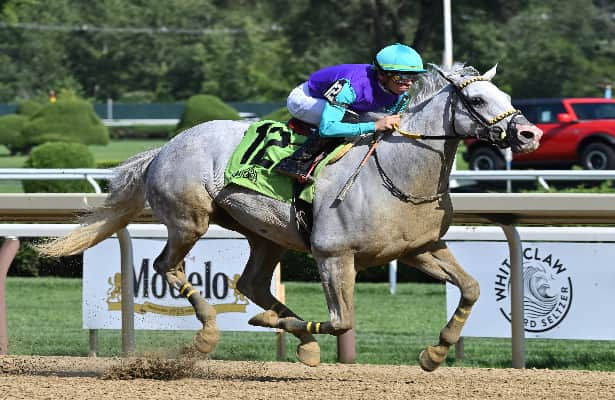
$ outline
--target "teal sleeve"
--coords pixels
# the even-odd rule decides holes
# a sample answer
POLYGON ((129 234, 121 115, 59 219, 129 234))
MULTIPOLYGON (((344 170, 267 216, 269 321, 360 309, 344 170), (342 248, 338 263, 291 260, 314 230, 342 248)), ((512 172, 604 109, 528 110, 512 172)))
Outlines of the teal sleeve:
POLYGON ((343 137, 356 136, 375 132, 375 122, 352 123, 342 122, 346 111, 346 106, 352 104, 356 99, 356 95, 349 82, 345 81, 340 91, 336 95, 333 102, 328 101, 325 105, 321 118, 319 129, 319 135, 325 137, 343 137))
POLYGON ((407 94, 402 94, 394 104, 386 108, 386 112, 393 114, 399 114, 405 111, 409 104, 410 98, 407 94))

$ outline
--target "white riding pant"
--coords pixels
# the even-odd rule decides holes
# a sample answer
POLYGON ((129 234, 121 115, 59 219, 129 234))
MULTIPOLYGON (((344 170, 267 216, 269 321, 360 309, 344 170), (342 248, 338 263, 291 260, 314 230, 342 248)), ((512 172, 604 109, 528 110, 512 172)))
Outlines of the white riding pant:
POLYGON ((311 97, 309 93, 308 83, 304 82, 291 91, 287 99, 287 108, 292 116, 308 123, 318 126, 320 125, 321 117, 323 111, 327 100, 311 97))

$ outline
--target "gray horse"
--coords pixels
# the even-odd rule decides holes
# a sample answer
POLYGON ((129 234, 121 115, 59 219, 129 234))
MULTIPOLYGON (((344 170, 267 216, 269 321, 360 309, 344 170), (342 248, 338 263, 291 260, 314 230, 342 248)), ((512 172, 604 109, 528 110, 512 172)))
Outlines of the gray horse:
POLYGON ((284 329, 300 339, 296 356, 305 364, 314 366, 320 362, 320 350, 313 334, 340 334, 352 328, 354 323, 354 284, 357 271, 397 259, 443 281, 459 286, 461 299, 454 315, 442 330, 438 344, 427 348, 418 358, 423 369, 433 371, 443 361, 450 346, 458 341, 463 325, 479 295, 479 284, 461 268, 442 239, 452 220, 452 207, 448 189, 449 175, 460 139, 470 136, 482 138, 517 152, 528 152, 537 149, 542 132, 511 107, 510 97, 490 82, 495 74, 495 67, 482 76, 470 67, 456 65, 446 71, 435 66, 423 77, 412 104, 402 117, 400 129, 383 135, 375 153, 367 162, 343 202, 336 197, 369 148, 368 140, 355 146, 340 160, 324 169, 317 181, 313 206, 313 227, 308 246, 298 230, 292 205, 234 185, 225 186, 224 173, 228 161, 247 128, 247 123, 234 121, 212 121, 198 125, 182 133, 162 147, 136 155, 117 168, 106 203, 81 221, 82 225, 66 236, 41 246, 41 252, 53 256, 81 253, 124 227, 149 204, 157 218, 168 228, 168 241, 153 266, 190 301, 203 327, 194 338, 199 351, 209 353, 219 341, 215 310, 197 291, 193 291, 184 273, 184 257, 212 223, 240 232, 248 239, 251 249, 250 258, 237 284, 240 291, 265 310, 251 319, 250 324, 284 329), (269 290, 274 268, 287 248, 312 253, 317 263, 329 311, 329 320, 323 322, 305 321, 275 298, 269 290), (421 140, 409 137, 408 132, 425 134, 421 140))

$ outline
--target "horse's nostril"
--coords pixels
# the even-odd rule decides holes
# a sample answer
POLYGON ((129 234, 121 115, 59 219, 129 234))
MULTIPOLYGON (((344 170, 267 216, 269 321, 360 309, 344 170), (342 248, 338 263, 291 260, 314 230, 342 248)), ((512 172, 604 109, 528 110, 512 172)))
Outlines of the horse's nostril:
POLYGON ((530 131, 524 131, 520 132, 520 135, 527 139, 533 139, 535 135, 535 133, 530 131))

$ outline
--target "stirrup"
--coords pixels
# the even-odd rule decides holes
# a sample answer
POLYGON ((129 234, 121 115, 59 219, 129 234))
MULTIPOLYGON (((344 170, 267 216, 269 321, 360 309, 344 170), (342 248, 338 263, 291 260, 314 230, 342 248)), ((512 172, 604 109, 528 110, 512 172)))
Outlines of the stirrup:
POLYGON ((280 174, 294 179, 298 181, 299 183, 303 184, 308 182, 312 183, 316 180, 310 175, 312 169, 307 173, 309 174, 303 174, 296 172, 292 172, 284 169, 280 169, 276 168, 275 171, 280 174))

